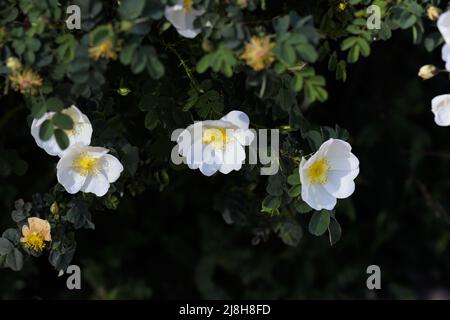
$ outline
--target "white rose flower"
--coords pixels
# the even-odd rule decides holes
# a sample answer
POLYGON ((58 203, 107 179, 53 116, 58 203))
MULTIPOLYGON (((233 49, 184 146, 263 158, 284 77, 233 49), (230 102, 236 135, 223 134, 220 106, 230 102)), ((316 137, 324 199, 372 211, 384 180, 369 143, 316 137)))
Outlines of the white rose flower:
POLYGON ((107 153, 110 151, 106 148, 85 146, 79 143, 70 147, 62 156, 57 165, 57 177, 58 181, 65 189, 69 194, 74 194, 80 191, 87 193, 93 193, 100 198, 107 193, 111 183, 115 182, 119 177, 124 168, 117 158, 107 153))
POLYGON ((228 174, 233 170, 239 171, 246 157, 244 146, 250 145, 254 138, 254 134, 249 128, 249 118, 244 112, 238 111, 232 111, 219 120, 215 120, 201 121, 187 127, 178 137, 178 153, 183 156, 189 168, 194 169, 199 169, 205 176, 210 176, 219 171, 224 174, 228 174))
POLYGON ((437 26, 446 43, 450 43, 450 11, 447 11, 439 16, 439 18, 437 22, 437 26))
POLYGON ((450 124, 450 94, 446 94, 444 95, 439 95, 432 99, 432 111, 435 117, 434 119, 436 124, 440 126, 449 126, 450 124))
POLYGON ((174 26, 180 35, 187 38, 195 38, 202 30, 194 27, 194 22, 197 17, 202 15, 205 11, 203 9, 197 10, 193 8, 193 0, 180 0, 175 6, 165 7, 165 16, 168 21, 174 26))
POLYGON ((299 168, 300 179, 302 184, 301 197, 310 207, 316 210, 331 210, 336 206, 337 198, 341 199, 349 197, 354 191, 355 187, 354 180, 359 173, 359 160, 351 152, 351 146, 347 142, 337 139, 330 139, 323 143, 317 152, 307 160, 302 158, 299 168))
MULTIPOLYGON (((90 145, 92 133, 93 131, 92 126, 87 116, 82 113, 76 106, 72 105, 72 106, 62 111, 65 114, 71 117, 73 121, 73 128, 65 131, 69 139, 69 147, 76 143, 81 143, 84 145, 90 145)), ((39 136, 40 128, 44 121, 52 118, 55 113, 53 112, 46 112, 41 118, 33 120, 31 127, 31 133, 39 147, 45 150, 49 155, 56 156, 56 155, 61 156, 63 152, 68 149, 62 151, 53 135, 49 140, 45 141, 41 140, 39 136)))

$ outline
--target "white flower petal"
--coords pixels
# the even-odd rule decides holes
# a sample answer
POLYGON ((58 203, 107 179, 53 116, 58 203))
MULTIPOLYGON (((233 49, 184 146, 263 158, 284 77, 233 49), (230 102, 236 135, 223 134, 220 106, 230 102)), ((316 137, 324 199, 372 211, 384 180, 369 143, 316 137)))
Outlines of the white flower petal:
POLYGON ((105 154, 102 158, 102 164, 103 170, 107 177, 109 182, 112 183, 116 181, 120 176, 120 175, 123 170, 123 166, 117 158, 109 154, 105 154))
POLYGON ((359 160, 351 153, 349 153, 345 155, 335 155, 331 157, 331 156, 327 158, 329 161, 331 170, 342 170, 349 171, 354 170, 359 167, 359 160))
POLYGON ((327 182, 324 186, 325 190, 335 198, 343 199, 349 197, 354 192, 355 188, 355 184, 353 180, 354 172, 342 171, 330 171, 328 177, 327 182))
POLYGON ((335 206, 337 202, 336 198, 327 192, 321 184, 314 184, 316 185, 302 186, 301 197, 310 207, 316 210, 320 210, 324 209, 328 210, 332 210, 335 206))
POLYGON ((447 61, 449 60, 450 50, 450 45, 446 43, 445 43, 442 48, 441 52, 441 56, 443 61, 447 61))
POLYGON ((105 155, 109 152, 109 149, 108 149, 101 147, 94 147, 88 146, 90 147, 86 147, 85 151, 91 156, 100 158, 101 157, 105 155))
POLYGON ((246 146, 250 145, 253 141, 255 137, 255 135, 252 130, 246 129, 237 129, 233 131, 233 135, 234 137, 241 145, 246 146))
POLYGON ((96 196, 101 197, 105 195, 108 191, 110 186, 110 184, 105 174, 99 173, 100 174, 90 175, 88 176, 84 184, 81 188, 80 190, 86 193, 94 193, 96 196))
POLYGON ((79 174, 74 170, 70 168, 66 167, 64 167, 57 170, 57 178, 58 182, 62 185, 67 192, 71 194, 74 194, 80 191, 86 180, 86 177, 79 174))
POLYGON ((210 176, 217 172, 220 168, 221 165, 217 163, 201 163, 199 166, 199 168, 202 174, 203 174, 206 176, 210 176))
POLYGON ((177 5, 165 8, 165 16, 168 21, 175 27, 178 33, 184 37, 189 38, 195 38, 202 30, 194 27, 194 22, 197 17, 201 15, 206 11, 202 10, 197 10, 195 9, 185 10, 182 4, 177 4, 177 5))
POLYGON ((250 121, 248 115, 243 112, 235 110, 233 110, 223 117, 221 119, 222 121, 226 121, 231 123, 241 129, 248 129, 250 121))
POLYGON ((450 94, 445 94, 447 95, 440 95, 432 99, 432 111, 435 116, 434 120, 437 125, 442 126, 449 126, 450 124, 450 94))
POLYGON ((439 18, 437 22, 437 26, 444 39, 446 43, 450 43, 450 11, 447 11, 439 16, 439 18))
POLYGON ((240 170, 244 161, 246 157, 245 150, 241 145, 237 144, 229 144, 225 150, 223 157, 223 163, 219 171, 224 174, 227 174, 234 170, 236 171, 240 170))

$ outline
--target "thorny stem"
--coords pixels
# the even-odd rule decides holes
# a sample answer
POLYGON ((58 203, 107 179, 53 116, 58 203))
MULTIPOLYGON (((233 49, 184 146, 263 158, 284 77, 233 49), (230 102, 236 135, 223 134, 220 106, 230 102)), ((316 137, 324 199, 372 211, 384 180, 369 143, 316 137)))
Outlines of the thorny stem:
POLYGON ((176 55, 184 69, 186 74, 188 77, 191 83, 192 87, 200 93, 203 93, 204 91, 200 86, 198 82, 192 73, 191 69, 188 67, 185 61, 180 55, 174 48, 173 46, 164 42, 163 41, 164 46, 168 49, 175 55, 176 55))

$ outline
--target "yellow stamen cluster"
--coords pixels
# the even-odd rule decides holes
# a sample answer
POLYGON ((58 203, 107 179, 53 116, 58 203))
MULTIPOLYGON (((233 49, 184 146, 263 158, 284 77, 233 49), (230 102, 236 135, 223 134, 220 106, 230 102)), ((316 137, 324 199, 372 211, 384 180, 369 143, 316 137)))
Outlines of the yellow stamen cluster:
POLYGON ((229 140, 228 136, 227 135, 226 128, 221 128, 209 127, 211 128, 207 128, 203 131, 203 135, 202 140, 203 144, 206 144, 214 146, 216 148, 223 148, 224 144, 225 146, 229 140))
POLYGON ((186 12, 190 12, 192 9, 193 4, 193 0, 183 0, 183 7, 185 11, 186 12))
POLYGON ((91 47, 89 50, 89 55, 92 59, 97 61, 98 60, 102 58, 110 59, 112 60, 116 60, 118 55, 117 54, 121 50, 120 46, 114 45, 112 39, 108 39, 103 42, 99 45, 95 47, 91 47))
POLYGON ((45 243, 43 237, 36 232, 31 232, 26 236, 24 238, 24 247, 38 252, 42 251, 45 247, 45 243))
POLYGON ((16 72, 9 76, 9 80, 10 80, 12 84, 12 88, 16 91, 18 91, 23 94, 29 94, 34 95, 43 84, 43 79, 36 73, 29 69, 18 72, 16 72))
POLYGON ((276 44, 270 41, 269 37, 258 37, 254 36, 245 46, 244 51, 241 55, 240 58, 244 60, 248 66, 250 66, 253 70, 258 71, 268 68, 273 63, 274 59, 274 55, 272 52, 272 50, 275 45, 276 44))
POLYGON ((307 170, 307 174, 309 182, 312 184, 318 184, 316 183, 324 184, 327 182, 328 176, 330 170, 330 166, 328 160, 324 159, 319 159, 315 161, 311 164, 311 165, 307 170))
POLYGON ((77 170, 80 175, 85 176, 96 174, 98 173, 98 168, 97 166, 98 162, 98 158, 93 157, 86 153, 81 153, 80 155, 73 160, 73 167, 77 170))

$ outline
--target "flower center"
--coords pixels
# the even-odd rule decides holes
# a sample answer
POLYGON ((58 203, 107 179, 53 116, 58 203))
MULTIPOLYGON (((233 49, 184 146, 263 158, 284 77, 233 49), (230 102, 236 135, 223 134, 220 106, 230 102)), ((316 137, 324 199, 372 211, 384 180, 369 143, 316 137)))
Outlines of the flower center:
POLYGON ((216 148, 221 148, 230 140, 227 136, 226 128, 216 128, 212 127, 214 128, 208 128, 203 131, 203 136, 202 140, 203 144, 212 145, 216 148))
POLYGON ((31 232, 25 237, 24 246, 27 248, 39 252, 43 250, 45 246, 44 238, 39 234, 36 232, 31 232))
POLYGON ((328 160, 324 159, 317 159, 307 170, 307 175, 310 183, 312 184, 321 183, 319 184, 324 184, 327 182, 328 176, 330 170, 330 166, 328 160))
POLYGON ((83 153, 73 160, 73 166, 81 175, 85 176, 89 175, 96 174, 98 173, 97 162, 98 164, 98 159, 88 155, 87 153, 83 153))
POLYGON ((22 86, 25 88, 26 88, 30 85, 30 81, 28 79, 24 79, 22 82, 22 86))
POLYGON ((191 11, 193 3, 193 0, 183 0, 183 7, 186 12, 187 12, 191 11))

